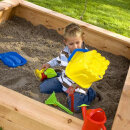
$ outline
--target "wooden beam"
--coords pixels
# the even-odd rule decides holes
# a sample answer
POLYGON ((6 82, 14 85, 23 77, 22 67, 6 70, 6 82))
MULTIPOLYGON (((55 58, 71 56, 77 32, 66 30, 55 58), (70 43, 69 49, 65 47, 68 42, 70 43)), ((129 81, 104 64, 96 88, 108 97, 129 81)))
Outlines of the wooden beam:
POLYGON ((17 7, 15 11, 15 15, 20 17, 24 18, 32 23, 32 24, 37 25, 41 24, 50 29, 54 29, 57 30, 58 33, 63 34, 64 27, 70 23, 74 22, 75 23, 79 24, 83 30, 85 34, 84 39, 87 44, 101 50, 107 51, 117 55, 121 55, 126 57, 126 58, 130 59, 130 38, 125 37, 120 35, 106 30, 95 26, 81 21, 70 17, 45 8, 39 6, 26 1, 22 1, 24 2, 20 3, 20 6, 17 7))
POLYGON ((5 10, 0 11, 0 24, 3 23, 9 19, 11 15, 12 9, 13 8, 9 8, 11 9, 5 10))
POLYGON ((130 66, 129 69, 126 80, 124 86, 121 96, 120 100, 116 114, 112 128, 112 130, 130 130, 130 66))
POLYGON ((18 6, 19 4, 23 2, 23 0, 4 0, 0 2, 0 10, 2 6, 3 10, 6 10, 10 8, 18 6))
POLYGON ((48 130, 54 129, 63 130, 69 129, 67 130, 80 130, 82 127, 83 121, 68 114, 51 107, 39 102, 25 96, 7 88, 2 86, 0 86, 0 127, 4 128, 4 130, 45 130, 43 129, 48 130))
POLYGON ((14 7, 18 5, 24 1, 25 0, 3 0, 2 2, 6 4, 7 4, 7 3, 12 5, 14 7))
POLYGON ((12 13, 13 6, 14 7, 16 6, 19 5, 20 2, 22 2, 22 0, 4 0, 0 2, 0 23, 3 23, 11 17, 12 13))

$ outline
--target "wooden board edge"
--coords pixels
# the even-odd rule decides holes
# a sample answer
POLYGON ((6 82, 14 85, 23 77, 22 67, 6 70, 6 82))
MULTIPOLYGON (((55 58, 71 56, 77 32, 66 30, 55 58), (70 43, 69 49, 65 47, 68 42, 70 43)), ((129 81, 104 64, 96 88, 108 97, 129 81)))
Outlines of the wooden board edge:
POLYGON ((106 30, 84 22, 56 12, 39 6, 26 1, 22 2, 24 3, 20 3, 20 5, 16 7, 15 14, 17 16, 26 19, 26 20, 31 22, 32 24, 36 26, 40 24, 41 24, 48 28, 49 29, 53 29, 57 31, 58 33, 62 35, 63 33, 63 31, 66 25, 73 22, 79 24, 85 33, 84 38, 85 43, 100 50, 107 51, 105 52, 110 52, 116 55, 121 55, 129 59, 130 59, 130 38, 125 37, 106 30), (37 20, 36 18, 37 16, 37 20))
POLYGON ((130 128, 130 66, 129 68, 125 82, 122 92, 118 107, 116 113, 113 124, 112 129, 113 130, 129 130, 130 128))
MULTIPOLYGON (((1 117, 5 115, 6 119, 5 117, 4 119, 12 120, 10 121, 17 123, 15 124, 21 127, 20 121, 21 119, 23 123, 23 119, 23 117, 25 121, 25 125, 23 124, 24 128, 28 129, 29 125, 26 124, 30 124, 27 122, 33 122, 41 125, 37 125, 37 129, 40 130, 45 129, 41 126, 45 126, 49 129, 61 129, 66 130, 64 129, 74 130, 78 130, 82 128, 83 120, 81 120, 73 116, 61 111, 34 100, 21 94, 7 88, 0 85, 0 113, 1 117), (2 108, 7 108, 7 110, 6 111, 2 108), (15 118, 15 113, 16 115, 17 118, 15 118)), ((33 129, 29 129, 32 130, 34 130, 33 129)), ((1 127, 1 123, 0 125, 1 127)), ((31 128, 31 126, 29 127, 31 128)))
POLYGON ((60 19, 62 19, 69 22, 70 23, 72 23, 73 22, 78 24, 83 27, 87 28, 87 29, 103 35, 105 35, 109 37, 114 38, 120 41, 126 42, 126 44, 130 47, 130 38, 128 38, 119 34, 115 33, 112 32, 107 30, 93 25, 82 21, 71 17, 65 15, 57 12, 55 11, 53 11, 49 9, 36 5, 30 2, 22 0, 24 1, 20 3, 21 6, 26 7, 27 7, 36 11, 47 13, 49 15, 56 17, 60 19), (129 44, 127 44, 128 42, 129 44))
POLYGON ((21 3, 22 3, 22 0, 2 0, 4 1, 0 1, 0 23, 3 23, 9 19, 13 14, 12 15, 13 9, 13 8, 17 6, 21 3))

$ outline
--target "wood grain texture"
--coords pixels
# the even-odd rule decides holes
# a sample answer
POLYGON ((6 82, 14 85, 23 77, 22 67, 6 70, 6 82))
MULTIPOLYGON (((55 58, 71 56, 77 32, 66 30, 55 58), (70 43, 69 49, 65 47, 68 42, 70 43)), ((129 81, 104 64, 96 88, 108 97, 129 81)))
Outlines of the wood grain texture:
POLYGON ((80 130, 82 127, 83 121, 68 114, 51 107, 39 102, 25 96, 7 88, 2 86, 0 86, 0 126, 4 128, 4 130, 9 130, 8 128, 10 127, 10 130, 43 130, 43 129, 48 130, 54 129, 61 130, 67 130, 65 129, 72 130, 80 130))
POLYGON ((59 34, 63 34, 63 31, 66 25, 73 22, 79 24, 83 30, 84 32, 84 39, 85 43, 98 49, 113 53, 113 54, 120 55, 121 55, 129 59, 130 59, 130 38, 125 37, 120 35, 95 26, 84 22, 56 12, 39 6, 26 1, 21 2, 19 7, 18 5, 15 11, 15 15, 26 19, 26 20, 31 22, 32 24, 36 26, 40 24, 41 24, 50 29, 52 29, 56 30, 59 34))
POLYGON ((129 69, 126 80, 124 86, 121 96, 120 100, 116 114, 112 128, 112 130, 130 130, 130 66, 129 69))

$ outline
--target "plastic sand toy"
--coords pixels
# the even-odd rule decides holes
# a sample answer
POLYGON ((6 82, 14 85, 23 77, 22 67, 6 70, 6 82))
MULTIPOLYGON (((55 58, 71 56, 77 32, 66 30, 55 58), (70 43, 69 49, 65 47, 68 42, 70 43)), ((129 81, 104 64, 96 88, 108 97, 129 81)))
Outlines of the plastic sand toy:
POLYGON ((83 104, 79 106, 79 108, 80 106, 82 110, 82 114, 84 122, 82 128, 82 130, 106 130, 106 128, 104 124, 105 123, 107 119, 106 118, 105 111, 104 113, 103 109, 99 108, 95 109, 87 109, 87 105, 88 106, 90 105, 83 104))
POLYGON ((74 89, 71 85, 67 90, 66 93, 68 93, 68 94, 71 98, 71 111, 74 112, 74 97, 75 87, 74 89))
POLYGON ((53 92, 50 96, 45 102, 45 104, 50 104, 58 106, 70 114, 73 114, 73 112, 72 112, 67 108, 58 102, 55 95, 55 92, 53 92))
POLYGON ((106 57, 100 56, 102 55, 95 50, 91 50, 93 51, 83 52, 81 52, 77 51, 73 56, 67 66, 65 72, 68 77, 81 87, 84 88, 89 88, 92 84, 94 82, 102 79, 104 74, 105 74, 106 69, 107 71, 108 66, 110 63, 109 61, 104 58, 106 57))
POLYGON ((96 108, 98 109, 90 109, 86 111, 82 112, 83 113, 85 114, 85 117, 83 125, 82 130, 106 130, 106 128, 104 124, 106 121, 106 117, 105 112, 100 108, 96 108))
POLYGON ((82 111, 83 120, 85 120, 87 111, 87 106, 88 106, 90 105, 83 104, 78 107, 81 107, 82 111))
POLYGON ((35 71, 35 75, 39 80, 43 81, 44 79, 56 77, 57 75, 57 74, 54 69, 50 68, 46 69, 48 70, 42 69, 40 70, 36 69, 35 71))
POLYGON ((21 66, 27 63, 27 60, 20 55, 16 52, 8 52, 4 53, 0 53, 0 61, 1 59, 3 63, 9 67, 13 67, 14 68, 18 66, 21 66))

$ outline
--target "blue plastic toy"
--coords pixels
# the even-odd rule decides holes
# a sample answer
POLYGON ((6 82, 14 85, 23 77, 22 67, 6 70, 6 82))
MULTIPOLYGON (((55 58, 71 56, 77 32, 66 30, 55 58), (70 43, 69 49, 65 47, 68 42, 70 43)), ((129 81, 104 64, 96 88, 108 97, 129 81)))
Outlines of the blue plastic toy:
POLYGON ((68 59, 69 62, 71 59, 77 51, 84 52, 88 52, 90 50, 88 49, 75 49, 71 54, 68 59))
POLYGON ((18 66, 21 66, 27 63, 27 60, 20 55, 16 52, 7 52, 5 53, 1 53, 0 56, 0 61, 1 59, 3 63, 9 67, 13 67, 14 68, 18 66))

